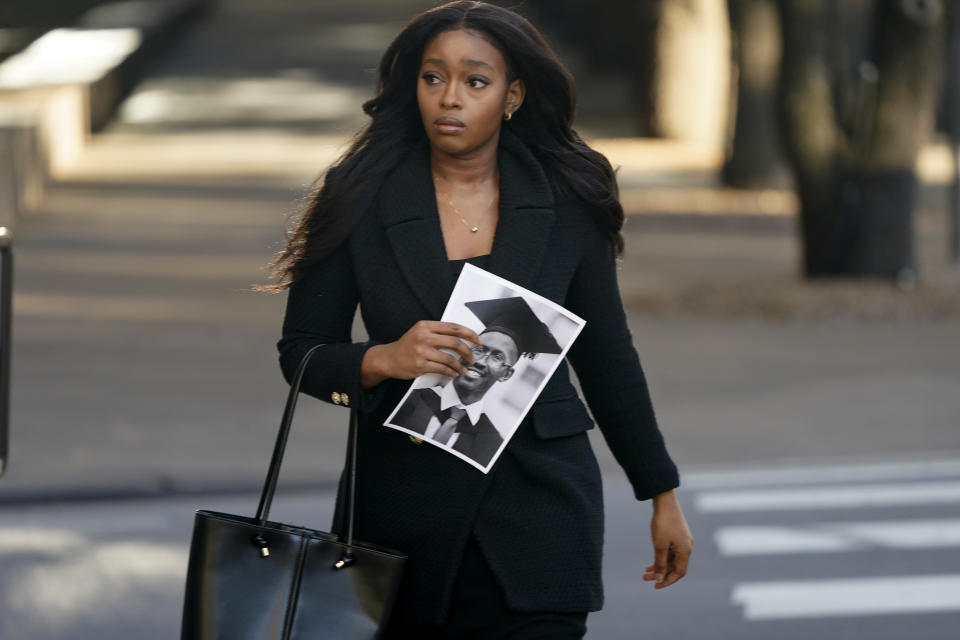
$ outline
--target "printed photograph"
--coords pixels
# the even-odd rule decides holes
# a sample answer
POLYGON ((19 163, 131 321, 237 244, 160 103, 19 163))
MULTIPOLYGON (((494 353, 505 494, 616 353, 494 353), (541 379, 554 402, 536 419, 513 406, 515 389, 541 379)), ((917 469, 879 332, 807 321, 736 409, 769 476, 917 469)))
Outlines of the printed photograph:
POLYGON ((420 438, 451 453, 486 473, 490 470, 585 324, 581 318, 553 302, 473 265, 466 264, 440 320, 468 326, 481 336, 482 345, 470 345, 475 360, 464 373, 454 378, 432 373, 418 377, 384 424, 420 438))

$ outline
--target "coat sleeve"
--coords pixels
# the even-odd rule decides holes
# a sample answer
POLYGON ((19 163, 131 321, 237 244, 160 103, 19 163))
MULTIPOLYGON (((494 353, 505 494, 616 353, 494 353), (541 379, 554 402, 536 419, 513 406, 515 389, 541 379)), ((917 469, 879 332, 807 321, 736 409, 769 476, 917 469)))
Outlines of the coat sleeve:
POLYGON ((657 423, 645 377, 628 326, 617 282, 615 256, 604 233, 591 223, 591 231, 584 236, 585 253, 568 289, 567 307, 587 322, 567 356, 579 379, 586 401, 612 452, 630 480, 637 499, 643 500, 679 486, 678 471, 667 451, 657 423))
POLYGON ((316 344, 325 344, 311 360, 305 373, 302 388, 308 394, 328 402, 341 405, 366 405, 367 392, 360 387, 361 362, 366 351, 375 341, 352 343, 351 330, 358 302, 358 293, 347 242, 343 242, 337 249, 309 268, 306 274, 289 288, 281 338, 277 344, 281 369, 286 380, 290 382, 304 354, 316 344))

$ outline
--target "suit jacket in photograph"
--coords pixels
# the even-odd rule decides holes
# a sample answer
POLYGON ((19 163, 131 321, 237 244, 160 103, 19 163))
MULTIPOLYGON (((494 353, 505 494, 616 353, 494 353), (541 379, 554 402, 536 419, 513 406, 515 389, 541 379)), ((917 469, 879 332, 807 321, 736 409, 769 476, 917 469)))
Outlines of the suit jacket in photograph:
MULTIPOLYGON (((474 535, 511 608, 530 611, 594 611, 602 606, 601 562, 603 531, 601 475, 586 433, 594 424, 570 380, 566 362, 559 365, 488 475, 435 446, 418 444, 403 432, 381 426, 410 386, 410 380, 389 379, 367 390, 360 387, 360 368, 364 353, 372 345, 396 341, 419 319, 439 320, 453 288, 437 208, 426 142, 411 148, 407 156, 380 185, 370 185, 372 198, 345 241, 290 287, 279 348, 281 367, 288 381, 304 353, 313 345, 326 344, 311 361, 302 384, 306 393, 335 404, 359 407, 359 427, 356 537, 406 552, 410 556, 396 609, 404 623, 439 624, 444 618, 467 538, 474 535), (350 332, 358 305, 368 339, 355 342, 350 332)), ((581 202, 556 188, 533 151, 511 133, 509 124, 503 128, 498 152, 501 208, 487 270, 551 300, 587 321, 566 357, 577 375, 584 397, 613 454, 626 473, 639 500, 679 486, 678 472, 665 448, 619 294, 615 259, 607 238, 581 202)), ((637 547, 637 573, 642 572, 649 545, 637 547)))
MULTIPOLYGON (((459 435, 451 448, 471 458, 483 466, 487 465, 501 445, 503 438, 486 414, 482 414, 475 426, 466 415, 457 423, 456 432, 459 435)), ((436 417, 442 423, 441 397, 431 389, 415 389, 409 396, 392 419, 393 424, 424 434, 432 418, 436 417)))

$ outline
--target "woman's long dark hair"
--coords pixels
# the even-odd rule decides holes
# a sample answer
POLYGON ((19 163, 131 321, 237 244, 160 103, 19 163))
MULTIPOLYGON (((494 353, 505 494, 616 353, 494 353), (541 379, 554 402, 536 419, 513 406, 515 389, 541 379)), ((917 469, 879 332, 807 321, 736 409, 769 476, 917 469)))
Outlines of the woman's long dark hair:
POLYGON ((283 289, 298 280, 310 266, 339 246, 371 201, 371 191, 402 159, 411 146, 425 140, 415 89, 425 45, 441 32, 459 29, 471 30, 486 39, 504 55, 510 81, 519 78, 525 83, 526 93, 523 104, 503 126, 509 127, 543 162, 559 188, 582 201, 608 235, 613 252, 620 254, 624 248, 622 236, 623 210, 619 202, 615 174, 606 157, 588 147, 572 127, 576 98, 573 80, 539 32, 526 19, 509 10, 483 2, 460 0, 431 9, 414 18, 388 47, 379 64, 376 96, 364 103, 363 110, 373 120, 354 137, 352 143, 322 181, 315 182, 297 224, 288 237, 287 244, 272 265, 278 283, 272 288, 283 289))

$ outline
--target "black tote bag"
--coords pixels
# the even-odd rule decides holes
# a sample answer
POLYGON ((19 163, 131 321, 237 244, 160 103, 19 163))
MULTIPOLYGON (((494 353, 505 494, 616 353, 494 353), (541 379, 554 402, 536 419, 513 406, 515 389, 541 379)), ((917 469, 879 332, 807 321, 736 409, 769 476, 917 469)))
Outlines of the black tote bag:
POLYGON ((255 518, 203 510, 196 511, 188 565, 182 623, 182 640, 285 640, 324 639, 347 640, 376 638, 389 616, 406 558, 405 554, 353 540, 357 443, 357 408, 351 408, 346 470, 346 534, 343 539, 334 534, 268 521, 268 517, 305 367, 319 345, 304 354, 292 383, 255 518))

